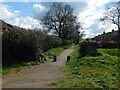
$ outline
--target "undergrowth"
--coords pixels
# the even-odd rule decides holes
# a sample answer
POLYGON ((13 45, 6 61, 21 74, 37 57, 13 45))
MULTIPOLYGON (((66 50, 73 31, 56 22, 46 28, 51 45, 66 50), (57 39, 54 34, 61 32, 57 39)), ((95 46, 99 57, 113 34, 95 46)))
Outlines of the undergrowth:
POLYGON ((79 46, 76 46, 74 51, 71 55, 71 59, 63 69, 63 71, 66 75, 65 77, 61 78, 56 82, 51 83, 51 85, 54 85, 55 87, 66 88, 118 88, 119 81, 118 74, 119 71, 118 66, 119 68, 118 59, 118 53, 117 49, 98 49, 98 52, 102 54, 94 57, 90 56, 87 56, 80 58, 80 54, 79 50, 80 50, 79 46))
MULTIPOLYGON (((1 71, 3 75, 4 75, 14 72, 18 72, 24 68, 27 67, 29 67, 41 64, 42 63, 38 60, 36 60, 34 61, 26 62, 15 64, 11 66, 2 67, 2 71, 1 71)), ((65 48, 62 47, 58 48, 53 48, 44 53, 43 52, 44 58, 48 59, 53 58, 54 55, 56 55, 56 56, 60 54, 64 49, 65 48)))
POLYGON ((56 56, 64 50, 62 47, 60 48, 55 49, 57 48, 53 48, 44 53, 44 57, 48 59, 49 58, 53 58, 53 56, 56 56))

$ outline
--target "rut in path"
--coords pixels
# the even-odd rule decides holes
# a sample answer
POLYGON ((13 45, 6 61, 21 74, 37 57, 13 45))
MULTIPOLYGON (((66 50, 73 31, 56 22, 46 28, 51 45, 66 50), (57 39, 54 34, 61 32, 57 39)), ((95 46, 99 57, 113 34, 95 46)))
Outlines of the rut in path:
POLYGON ((60 67, 61 69, 65 64, 67 62, 65 62, 68 55, 70 55, 70 54, 73 50, 73 46, 71 47, 68 49, 67 49, 64 51, 57 57, 57 61, 55 62, 51 62, 51 60, 46 61, 46 62, 37 66, 31 68, 27 68, 17 73, 13 73, 8 75, 3 76, 2 79, 3 80, 2 83, 2 88, 52 88, 52 87, 48 85, 51 82, 55 81, 64 75, 64 73, 60 71, 60 67))

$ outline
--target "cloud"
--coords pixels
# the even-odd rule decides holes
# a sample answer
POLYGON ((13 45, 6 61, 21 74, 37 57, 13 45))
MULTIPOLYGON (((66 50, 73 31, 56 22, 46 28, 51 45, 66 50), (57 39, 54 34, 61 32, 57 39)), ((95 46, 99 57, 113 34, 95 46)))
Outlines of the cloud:
POLYGON ((0 2, 7 1, 5 0, 0 0, 0 2))
POLYGON ((110 22, 101 22, 99 26, 99 29, 104 29, 106 31, 104 32, 109 32, 113 29, 118 30, 118 29, 117 25, 114 24, 110 22))
POLYGON ((26 3, 30 1, 28 0, 23 0, 23 2, 27 2, 26 3))
MULTIPOLYGON (((118 30, 118 26, 117 25, 113 23, 111 16, 114 15, 115 12, 116 13, 118 13, 115 7, 114 6, 109 9, 105 11, 104 12, 104 16, 102 17, 107 17, 109 18, 105 18, 107 19, 99 24, 99 29, 104 29, 105 32, 109 32, 113 29, 118 30), (113 13, 109 13, 112 11, 113 13)), ((114 17, 114 20, 117 21, 118 21, 118 20, 117 16, 118 17, 117 14, 115 14, 116 17, 114 17)), ((117 23, 118 22, 116 22, 116 23, 117 23)))
POLYGON ((34 4, 33 8, 34 8, 37 13, 38 13, 45 9, 46 8, 39 4, 34 4))
POLYGON ((15 10, 14 12, 15 14, 19 14, 21 12, 19 10, 15 10))
POLYGON ((80 31, 84 31, 85 35, 85 36, 82 37, 84 38, 91 38, 95 36, 96 36, 96 32, 95 34, 92 29, 84 29, 80 31))
POLYGON ((88 3, 89 6, 98 7, 103 5, 109 2, 111 0, 89 0, 88 3))
POLYGON ((101 18, 103 15, 104 10, 100 9, 98 9, 98 8, 106 3, 107 3, 108 0, 104 1, 98 0, 89 0, 87 8, 84 10, 86 11, 80 12, 78 18, 79 16, 79 20, 80 22, 83 21, 84 28, 88 28, 93 24, 94 24, 96 20, 101 18), (89 24, 88 25, 88 23, 89 23, 89 24), (85 24, 85 25, 84 26, 84 24, 85 24))
POLYGON ((80 30, 85 33, 85 37, 84 35, 83 38, 87 38, 90 37, 91 32, 90 34, 91 29, 82 29, 84 30, 80 30))
MULTIPOLYGON (((11 10, 11 7, 7 5, 0 5, 0 19, 6 20, 7 22, 13 25, 28 29, 41 28, 40 21, 29 16, 23 17, 18 17, 20 18, 16 17, 20 14, 20 11, 18 10, 11 10)), ((34 13, 34 14, 38 13, 37 14, 41 12, 43 9, 44 11, 44 7, 42 5, 38 4, 34 4, 33 7, 35 12, 34 13)))
POLYGON ((97 32, 95 33, 92 32, 95 30, 101 30, 103 29, 99 28, 99 25, 102 25, 98 23, 100 23, 100 20, 99 19, 103 17, 103 13, 106 11, 103 9, 103 5, 109 2, 109 0, 89 0, 87 4, 87 6, 84 11, 79 13, 78 18, 79 16, 79 21, 80 21, 83 27, 83 30, 86 30, 85 33, 87 37, 89 36, 91 36, 89 37, 94 36, 100 32, 95 31, 97 32))
POLYGON ((36 29, 41 28, 40 21, 36 20, 38 19, 33 19, 32 17, 26 16, 28 17, 15 18, 9 22, 10 24, 24 28, 29 29, 31 29, 38 28, 36 29))
POLYGON ((10 6, 6 5, 0 5, 0 19, 5 19, 14 17, 18 15, 19 15, 20 11, 16 10, 15 11, 11 10, 10 11, 10 6))
POLYGON ((33 6, 33 10, 32 14, 34 18, 39 20, 45 13, 46 11, 46 7, 44 6, 40 3, 38 4, 34 4, 33 6))

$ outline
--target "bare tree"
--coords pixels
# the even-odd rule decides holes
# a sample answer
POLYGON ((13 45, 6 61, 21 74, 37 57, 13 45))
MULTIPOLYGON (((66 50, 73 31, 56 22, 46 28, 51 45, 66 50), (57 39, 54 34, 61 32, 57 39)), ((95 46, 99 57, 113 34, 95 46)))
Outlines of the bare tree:
POLYGON ((105 12, 104 16, 105 15, 101 20, 101 21, 106 22, 110 22, 116 25, 117 25, 118 29, 118 33, 117 38, 118 38, 118 42, 117 42, 120 48, 120 1, 117 2, 111 2, 107 4, 107 9, 109 9, 105 12))
POLYGON ((45 15, 41 20, 43 24, 47 31, 52 31, 52 33, 57 34, 60 38, 65 39, 70 39, 74 37, 74 33, 75 34, 79 32, 79 28, 81 27, 80 22, 77 21, 77 15, 74 14, 74 10, 70 5, 61 3, 53 3, 48 11, 45 15))
POLYGON ((112 23, 117 25, 119 31, 120 33, 120 1, 118 2, 114 2, 110 3, 107 5, 108 9, 105 14, 104 19, 103 17, 102 21, 107 21, 112 22, 112 23))

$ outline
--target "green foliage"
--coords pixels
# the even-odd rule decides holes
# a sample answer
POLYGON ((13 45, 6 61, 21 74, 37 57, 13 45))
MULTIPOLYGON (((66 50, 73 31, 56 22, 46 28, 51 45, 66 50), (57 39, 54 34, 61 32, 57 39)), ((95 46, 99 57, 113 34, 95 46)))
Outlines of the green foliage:
POLYGON ((62 46, 72 45, 70 44, 72 44, 72 40, 62 40, 62 46))
POLYGON ((92 56, 96 56, 97 54, 97 43, 96 42, 86 41, 82 41, 84 42, 80 42, 80 51, 81 57, 88 56, 86 55, 92 56))
POLYGON ((2 65, 0 63, 0 77, 2 74, 2 65))
POLYGON ((8 74, 14 72, 18 72, 26 67, 31 67, 32 66, 39 65, 41 63, 38 61, 33 61, 29 62, 26 62, 14 64, 11 66, 7 66, 2 68, 2 74, 8 74))
POLYGON ((99 48, 112 49, 119 48, 119 44, 116 42, 117 43, 109 42, 97 42, 97 47, 99 48))
MULTIPOLYGON (((5 72, 5 74, 16 71, 17 70, 21 70, 21 67, 28 66, 32 66, 37 65, 44 62, 45 60, 46 59, 51 58, 55 55, 57 55, 65 49, 63 48, 59 48, 62 44, 62 42, 60 38, 46 34, 40 31, 31 30, 17 29, 11 29, 9 30, 4 30, 2 38, 2 46, 3 52, 2 51, 3 58, 2 56, 3 62, 3 75, 5 72), (18 67, 20 68, 17 68, 18 67)), ((66 47, 65 45, 66 49, 68 46, 66 47)), ((69 44, 68 42, 67 44, 69 44)))
POLYGON ((112 56, 116 56, 120 57, 120 49, 98 49, 100 52, 105 53, 106 53, 112 56))
POLYGON ((42 53, 52 48, 56 48, 60 47, 62 42, 61 39, 58 38, 50 35, 48 35, 40 31, 31 30, 17 29, 11 29, 9 30, 4 30, 2 37, 3 55, 3 65, 9 65, 7 64, 12 65, 10 64, 25 62, 37 60, 35 59, 39 57, 43 54, 42 53))
POLYGON ((65 49, 68 49, 70 46, 71 45, 67 45, 62 47, 65 49))
MULTIPOLYGON (((41 63, 43 63, 38 60, 34 60, 36 61, 31 61, 27 62, 17 63, 10 66, 4 66, 2 72, 1 70, 2 74, 8 74, 14 72, 18 72, 22 69, 26 67, 29 67, 41 64, 41 63)), ((45 59, 53 58, 54 55, 56 55, 56 56, 60 54, 64 49, 62 47, 60 48, 53 48, 49 50, 48 51, 43 53, 45 59)))
POLYGON ((44 57, 47 58, 53 58, 54 55, 56 55, 56 56, 61 53, 64 49, 62 48, 53 48, 44 53, 44 57))
POLYGON ((19 72, 22 68, 23 70, 23 66, 20 64, 13 64, 15 65, 4 67, 2 67, 2 74, 5 74, 3 75, 8 74, 14 72, 19 72))
POLYGON ((52 48, 57 48, 61 46, 62 44, 62 40, 60 38, 48 35, 47 34, 43 41, 43 51, 46 51, 52 48))
POLYGON ((80 48, 79 46, 76 46, 74 51, 71 55, 71 61, 66 64, 68 65, 64 67, 62 71, 66 73, 66 76, 60 79, 54 84, 56 87, 65 88, 118 88, 118 82, 119 84, 118 77, 118 70, 119 72, 118 66, 119 68, 118 59, 118 55, 116 51, 116 49, 98 49, 99 53, 101 53, 102 54, 97 56, 91 57, 93 56, 87 56, 80 58, 79 52, 80 48))

